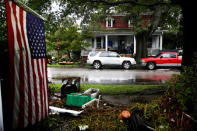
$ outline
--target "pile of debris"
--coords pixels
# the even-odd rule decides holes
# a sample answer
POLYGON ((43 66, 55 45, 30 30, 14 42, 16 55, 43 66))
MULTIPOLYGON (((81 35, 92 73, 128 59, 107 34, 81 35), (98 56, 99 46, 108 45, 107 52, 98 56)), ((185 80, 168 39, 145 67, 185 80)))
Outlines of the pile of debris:
POLYGON ((52 97, 51 95, 50 105, 49 108, 51 112, 49 113, 53 114, 57 114, 62 113, 69 114, 74 116, 78 116, 79 115, 83 112, 86 107, 91 106, 99 107, 99 101, 101 97, 101 95, 99 95, 99 89, 93 88, 91 88, 87 90, 83 93, 79 93, 80 89, 80 78, 68 78, 70 79, 66 79, 62 80, 61 94, 54 93, 52 97))

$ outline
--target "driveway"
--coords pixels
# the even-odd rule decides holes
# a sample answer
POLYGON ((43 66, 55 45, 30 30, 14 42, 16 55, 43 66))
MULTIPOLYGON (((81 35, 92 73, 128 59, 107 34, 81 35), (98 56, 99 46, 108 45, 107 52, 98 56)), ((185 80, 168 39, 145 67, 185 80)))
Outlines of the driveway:
POLYGON ((70 68, 52 67, 48 67, 48 75, 49 81, 53 82, 54 83, 61 83, 62 78, 73 77, 80 77, 81 79, 81 84, 112 84, 110 85, 117 84, 123 85, 134 84, 157 84, 164 83, 167 81, 169 81, 173 74, 180 74, 179 70, 171 69, 167 69, 147 70, 133 70, 113 69, 104 69, 100 70, 81 68, 70 68))

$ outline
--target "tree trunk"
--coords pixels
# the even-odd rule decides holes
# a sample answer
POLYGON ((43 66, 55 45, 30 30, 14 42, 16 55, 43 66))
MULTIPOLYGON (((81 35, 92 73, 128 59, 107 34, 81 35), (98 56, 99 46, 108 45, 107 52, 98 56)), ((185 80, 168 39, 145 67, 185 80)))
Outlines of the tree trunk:
POLYGON ((185 0, 183 0, 183 3, 181 4, 183 16, 183 34, 184 38, 183 51, 183 58, 182 65, 187 66, 189 66, 193 64, 194 53, 196 53, 197 51, 196 44, 196 29, 197 19, 195 17, 196 8, 196 4, 192 3, 194 2, 189 2, 185 0))
POLYGON ((148 52, 147 49, 147 42, 149 35, 150 34, 146 31, 141 31, 143 32, 139 32, 136 36, 136 43, 137 41, 136 50, 136 61, 139 65, 141 58, 147 57, 148 52))
POLYGON ((68 49, 67 53, 67 57, 70 61, 71 56, 70 55, 70 51, 68 49))

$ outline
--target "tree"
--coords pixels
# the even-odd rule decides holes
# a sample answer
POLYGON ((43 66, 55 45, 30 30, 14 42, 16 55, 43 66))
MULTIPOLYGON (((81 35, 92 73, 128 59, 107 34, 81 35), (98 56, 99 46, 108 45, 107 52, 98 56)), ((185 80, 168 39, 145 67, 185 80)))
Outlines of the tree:
POLYGON ((7 28, 6 15, 5 6, 2 0, 0 2, 0 24, 1 22, 0 27, 0 55, 1 61, 5 62, 1 65, 4 66, 0 68, 0 79, 6 79, 7 77, 7 70, 5 70, 9 67, 7 66, 8 64, 8 47, 7 40, 8 42, 7 35, 7 28))
POLYGON ((59 27, 57 31, 55 33, 49 34, 47 36, 47 48, 48 52, 52 51, 53 50, 58 50, 57 47, 57 40, 61 41, 60 42, 60 46, 59 50, 60 52, 60 56, 67 54, 68 58, 70 58, 70 54, 76 56, 76 59, 79 59, 80 55, 81 50, 90 45, 86 42, 84 40, 88 38, 91 38, 91 36, 88 32, 84 32, 80 33, 78 32, 78 28, 75 26, 71 26, 67 27, 63 26, 64 27, 59 27), (78 53, 79 55, 77 55, 78 53))
POLYGON ((196 5, 192 2, 187 2, 186 0, 182 0, 180 4, 182 9, 183 19, 183 42, 184 40, 183 49, 183 60, 182 64, 186 66, 189 66, 196 63, 193 63, 193 60, 194 56, 197 51, 196 42, 195 44, 196 33, 192 32, 195 30, 196 30, 196 25, 197 21, 195 18, 194 20, 193 12, 197 11, 196 10, 196 5))

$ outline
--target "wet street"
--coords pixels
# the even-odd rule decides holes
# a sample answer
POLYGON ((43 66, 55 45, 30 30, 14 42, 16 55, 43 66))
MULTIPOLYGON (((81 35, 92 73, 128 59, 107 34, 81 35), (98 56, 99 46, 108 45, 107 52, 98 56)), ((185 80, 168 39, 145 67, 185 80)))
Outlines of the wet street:
POLYGON ((80 77, 81 79, 81 84, 107 84, 111 85, 116 84, 124 85, 135 84, 159 84, 164 83, 167 81, 169 81, 173 74, 180 74, 180 71, 175 69, 164 69, 150 70, 140 69, 142 70, 136 69, 127 70, 119 69, 105 69, 99 70, 83 68, 71 68, 53 67, 48 67, 48 77, 50 82, 57 83, 61 83, 62 79, 69 77, 80 77))

